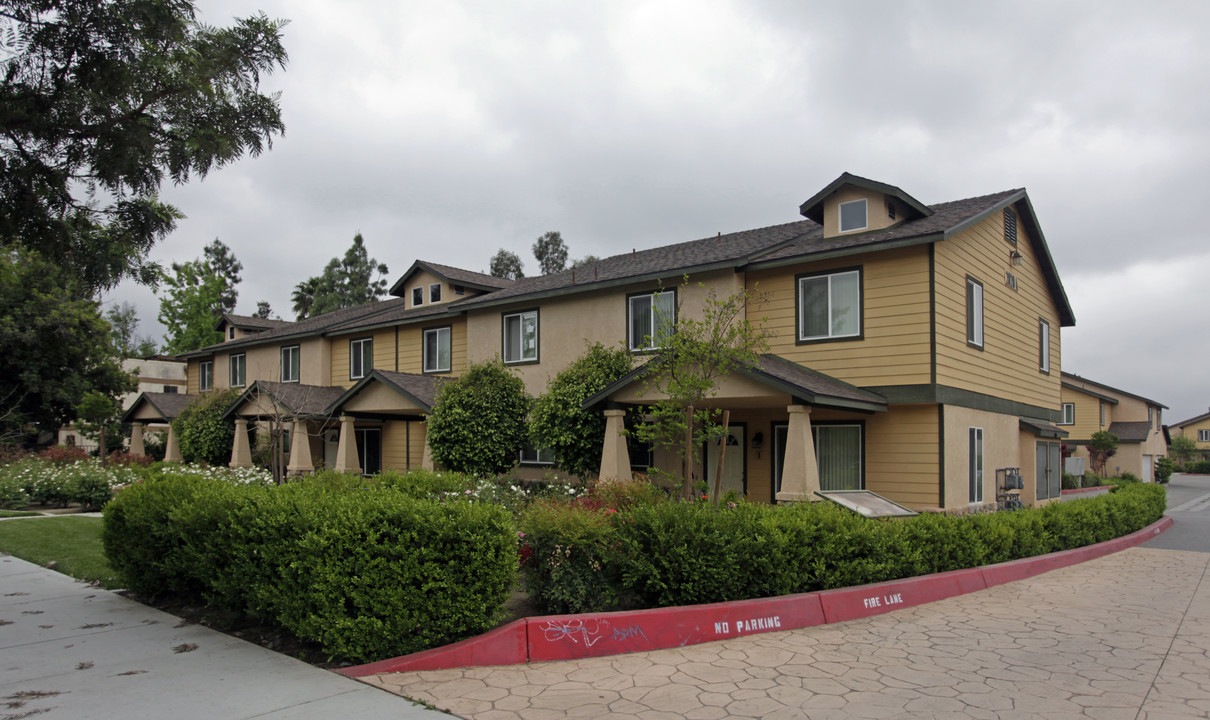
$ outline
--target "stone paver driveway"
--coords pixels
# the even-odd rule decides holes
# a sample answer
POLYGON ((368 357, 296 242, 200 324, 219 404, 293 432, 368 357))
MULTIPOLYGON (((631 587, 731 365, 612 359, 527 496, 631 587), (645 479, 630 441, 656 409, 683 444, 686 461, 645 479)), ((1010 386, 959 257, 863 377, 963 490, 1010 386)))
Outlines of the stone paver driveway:
POLYGON ((1210 554, 1136 548, 1030 579, 873 618, 668 650, 576 661, 377 675, 362 680, 473 720, 549 720, 592 717, 659 719, 780 718, 1094 718, 1098 720, 1210 717, 1210 554))

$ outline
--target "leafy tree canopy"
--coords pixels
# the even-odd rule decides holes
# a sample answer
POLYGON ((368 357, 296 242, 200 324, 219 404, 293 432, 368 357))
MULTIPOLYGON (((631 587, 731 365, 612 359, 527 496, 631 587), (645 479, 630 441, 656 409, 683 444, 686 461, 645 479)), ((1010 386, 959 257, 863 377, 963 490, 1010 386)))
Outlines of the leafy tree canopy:
POLYGON ((230 388, 226 390, 205 393, 193 401, 171 422, 177 436, 182 457, 185 462, 196 462, 219 466, 227 465, 231 458, 235 427, 233 420, 222 418, 225 411, 240 395, 238 389, 230 388))
POLYGON ((342 258, 332 258, 325 267, 322 275, 309 278, 296 286, 292 295, 293 307, 298 320, 323 314, 347 307, 354 307, 378 300, 386 295, 388 266, 369 257, 361 234, 357 232, 350 247, 342 258))
POLYGON ((558 231, 550 231, 538 238, 533 245, 532 250, 535 258, 538 262, 542 275, 549 275, 566 270, 568 255, 567 247, 558 231))
POLYGON ((205 262, 215 274, 224 279, 225 286, 220 294, 219 303, 219 310, 223 313, 229 314, 235 312, 238 293, 236 287, 242 279, 240 274, 243 268, 242 263, 238 261, 229 247, 217 238, 203 249, 205 262))
POLYGON ((214 327, 222 313, 232 313, 237 292, 235 288, 242 265, 226 245, 217 239, 204 249, 204 257, 183 263, 173 263, 171 272, 163 274, 158 320, 169 330, 165 340, 165 350, 173 354, 187 352, 220 342, 224 338, 214 327))
POLYGON ((1198 449, 1197 443, 1192 436, 1183 434, 1175 435, 1171 436, 1170 453, 1175 460, 1182 463, 1186 462, 1194 456, 1198 449))
POLYGON ((481 476, 500 474, 513 467, 528 439, 526 420, 531 400, 526 394, 523 381, 498 359, 471 365, 461 377, 444 385, 427 420, 427 440, 436 461, 452 471, 481 476))
POLYGON ((85 296, 113 286, 126 276, 153 285, 159 270, 147 257, 150 248, 173 229, 182 212, 158 199, 158 191, 165 177, 178 184, 270 147, 273 135, 284 132, 278 97, 260 92, 260 77, 284 66, 287 56, 280 39, 284 22, 260 15, 238 20, 229 29, 200 25, 190 0, 3 0, 0 12, 16 24, 18 52, 0 64, 0 249, 23 245, 55 260, 77 279, 85 296))
POLYGON ((138 335, 137 330, 139 321, 135 307, 127 302, 121 302, 109 309, 105 316, 111 326, 111 337, 114 345, 121 358, 146 358, 156 354, 158 350, 158 346, 151 336, 138 335))
POLYGON ((261 300, 257 304, 257 309, 253 316, 254 317, 262 319, 270 319, 273 313, 269 302, 261 300))
POLYGON ((520 279, 524 277, 521 260, 517 254, 501 248, 490 260, 489 274, 494 277, 512 280, 520 279))

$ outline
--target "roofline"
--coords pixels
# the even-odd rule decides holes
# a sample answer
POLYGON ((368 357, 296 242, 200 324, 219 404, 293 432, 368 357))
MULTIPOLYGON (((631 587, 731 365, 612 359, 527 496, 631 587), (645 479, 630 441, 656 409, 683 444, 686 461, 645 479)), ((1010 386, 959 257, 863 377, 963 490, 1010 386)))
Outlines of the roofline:
MULTIPOLYGON (((396 290, 402 291, 404 283, 421 268, 436 275, 449 283, 491 292, 503 288, 482 283, 463 281, 456 281, 437 269, 429 262, 417 259, 407 271, 388 289, 388 294, 397 297, 404 297, 396 292, 396 290)), ((467 272, 475 272, 462 268, 458 268, 467 272)))
MULTIPOLYGON (((342 325, 356 321, 351 320, 331 325, 322 325, 316 329, 274 335, 267 337, 262 337, 275 330, 271 329, 261 333, 214 344, 200 349, 177 354, 173 357, 187 360, 205 357, 230 348, 244 348, 275 344, 279 341, 292 340, 310 337, 322 337, 327 334, 329 327, 342 325)), ((384 308, 367 313, 362 319, 368 320, 390 311, 395 308, 384 308)), ((380 303, 384 304, 389 301, 373 301, 367 304, 380 303)), ((302 321, 295 321, 290 324, 295 324, 302 321)))
POLYGON ((325 408, 324 413, 327 417, 333 415, 342 405, 350 400, 362 391, 366 385, 376 379, 380 382, 385 383, 398 393, 413 402, 422 409, 423 414, 431 411, 432 406, 424 402, 383 375, 379 369, 372 369, 370 373, 356 383, 325 408))
POLYGON ((1115 405, 1120 403, 1118 399, 1093 391, 1065 381, 1061 381, 1061 387, 1067 388, 1079 392, 1095 397, 1115 405))
MULTIPOLYGON (((1066 371, 1062 371, 1060 376, 1074 379, 1082 382, 1091 383, 1098 386, 1145 402, 1163 409, 1169 409, 1168 406, 1142 396, 1119 389, 1097 381, 1082 377, 1066 371)), ((1075 389, 1083 389, 1076 387, 1075 389)))
MULTIPOLYGON (((883 241, 814 253, 807 253, 771 260, 754 260, 737 268, 745 271, 771 269, 779 267, 861 254, 868 252, 875 252, 919 245, 929 244, 946 239, 944 234, 935 232, 906 238, 895 238, 883 241)), ((775 248, 761 254, 776 252, 775 248)))
MULTIPOLYGON (((320 332, 321 337, 335 337, 341 335, 351 334, 388 327, 416 324, 431 320, 445 320, 465 314, 465 312, 459 308, 439 313, 435 313, 413 318, 405 317, 392 320, 384 320, 364 325, 357 325, 349 327, 341 326, 320 332)), ((458 303, 448 303, 447 307, 452 307, 458 303)))
POLYGON ((897 186, 892 185, 852 174, 846 171, 835 180, 800 205, 799 209, 802 216, 822 224, 820 220, 807 214, 834 192, 845 185, 853 185, 896 197, 925 217, 931 216, 934 211, 897 186))
POLYGON ((1169 424, 1168 427, 1174 426, 1179 427, 1183 427, 1190 424, 1198 422, 1202 420, 1210 418, 1210 412, 1209 412, 1178 422, 1169 424))

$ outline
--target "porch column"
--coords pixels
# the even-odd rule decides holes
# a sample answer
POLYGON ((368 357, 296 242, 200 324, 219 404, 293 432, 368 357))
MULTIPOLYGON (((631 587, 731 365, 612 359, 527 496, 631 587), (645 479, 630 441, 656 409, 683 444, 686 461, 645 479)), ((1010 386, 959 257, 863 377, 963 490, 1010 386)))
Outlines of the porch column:
POLYGON ((233 467, 252 467, 253 464, 251 454, 251 450, 248 435, 248 424, 246 419, 240 418, 235 419, 235 432, 233 442, 232 456, 228 466, 233 467))
POLYGON ((144 443, 144 424, 140 422, 133 422, 131 426, 130 454, 135 455, 146 455, 144 443))
POLYGON ((183 461, 174 427, 169 423, 166 445, 165 458, 165 462, 175 462, 179 463, 183 461))
POLYGON ((604 411, 606 426, 604 434, 601 461, 598 477, 600 482, 628 482, 632 480, 628 450, 626 439, 623 433, 625 410, 612 409, 604 411))
POLYGON ((291 443, 290 461, 287 467, 288 474, 294 476, 309 473, 314 470, 312 459, 310 443, 306 421, 296 418, 293 424, 291 443))
POLYGON ((427 427, 423 449, 423 453, 420 465, 420 469, 430 471, 435 470, 435 466, 430 445, 429 446, 427 431, 427 427))
POLYGON ((777 502, 798 502, 818 500, 814 493, 820 489, 818 466, 811 434, 810 415, 810 408, 802 405, 792 405, 787 408, 789 415, 785 453, 783 464, 781 489, 776 495, 777 502))
POLYGON ((354 423, 355 419, 350 416, 340 416, 340 430, 334 470, 338 472, 358 474, 362 473, 355 441, 354 423))

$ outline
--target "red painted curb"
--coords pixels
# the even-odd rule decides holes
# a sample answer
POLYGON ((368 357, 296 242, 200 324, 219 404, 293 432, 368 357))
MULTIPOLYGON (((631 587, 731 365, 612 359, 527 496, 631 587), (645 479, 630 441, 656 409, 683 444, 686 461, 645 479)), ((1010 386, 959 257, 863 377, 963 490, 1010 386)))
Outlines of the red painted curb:
POLYGON ((1167 516, 1136 533, 1093 545, 979 568, 972 568, 843 589, 730 602, 606 613, 534 617, 520 619, 482 635, 438 648, 373 663, 336 670, 344 676, 359 677, 380 673, 431 670, 469 666, 518 664, 526 662, 603 656, 683 646, 753 634, 806 627, 861 618, 980 590, 1100 557, 1145 542, 1173 526, 1172 518, 1167 516))

